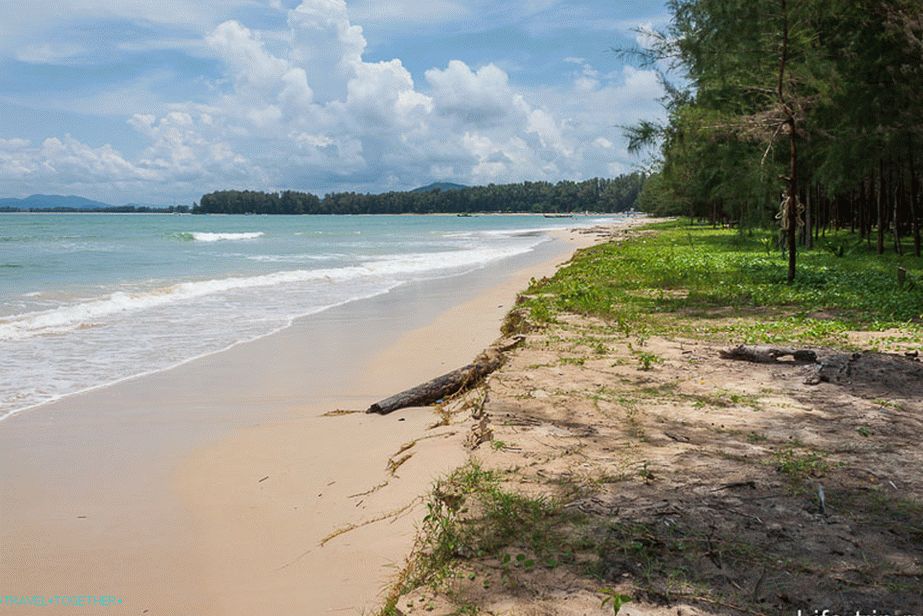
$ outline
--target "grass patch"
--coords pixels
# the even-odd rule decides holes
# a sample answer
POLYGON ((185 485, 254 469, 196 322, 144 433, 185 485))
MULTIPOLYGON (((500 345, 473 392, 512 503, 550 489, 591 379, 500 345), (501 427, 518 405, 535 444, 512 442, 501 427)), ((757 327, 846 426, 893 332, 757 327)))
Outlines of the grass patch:
POLYGON ((589 574, 601 582, 622 581, 626 573, 643 594, 657 601, 668 601, 677 596, 707 595, 713 573, 709 569, 737 568, 743 570, 752 570, 765 562, 766 556, 758 547, 714 532, 682 525, 645 522, 613 522, 609 526, 603 539, 595 544, 596 558, 589 563, 589 574))
POLYGON ((903 331, 902 339, 923 345, 923 283, 900 289, 896 275, 898 266, 904 267, 912 280, 923 280, 923 261, 912 256, 878 255, 845 233, 830 239, 852 244, 845 259, 822 247, 800 251, 798 273, 795 284, 786 284, 786 260, 766 252, 767 230, 744 234, 734 230, 693 227, 677 222, 650 225, 654 232, 619 243, 600 244, 577 254, 571 263, 549 279, 535 280, 521 301, 521 310, 537 325, 552 323, 564 312, 604 318, 616 331, 628 336, 642 329, 646 335, 677 334, 723 337, 750 343, 787 341, 845 345, 847 331, 858 329, 877 331, 895 328, 903 331), (753 315, 752 319, 732 319, 740 315, 753 315))
POLYGON ((913 542, 923 542, 923 503, 892 493, 877 489, 860 493, 844 495, 843 501, 852 504, 857 502, 858 506, 849 506, 849 512, 852 517, 862 520, 866 523, 913 542))
POLYGON ((772 457, 776 470, 784 475, 795 485, 802 485, 810 478, 823 476, 830 468, 829 462, 820 454, 816 452, 802 452, 792 447, 787 447, 774 453, 772 457))
POLYGON ((707 406, 718 407, 747 406, 754 410, 760 410, 760 398, 754 395, 722 389, 717 389, 715 391, 703 394, 690 395, 686 397, 693 400, 695 408, 703 408, 707 406))
POLYGON ((504 489, 496 472, 482 469, 477 461, 472 460, 435 485, 430 496, 418 544, 380 614, 386 616, 396 613, 396 605, 401 596, 423 585, 438 587, 441 582, 453 575, 459 564, 473 558, 497 558, 500 562, 532 569, 539 563, 546 567, 558 562, 559 554, 565 549, 560 530, 572 514, 565 511, 552 499, 540 496, 531 497, 504 489), (508 552, 511 548, 517 551, 516 561, 508 552))

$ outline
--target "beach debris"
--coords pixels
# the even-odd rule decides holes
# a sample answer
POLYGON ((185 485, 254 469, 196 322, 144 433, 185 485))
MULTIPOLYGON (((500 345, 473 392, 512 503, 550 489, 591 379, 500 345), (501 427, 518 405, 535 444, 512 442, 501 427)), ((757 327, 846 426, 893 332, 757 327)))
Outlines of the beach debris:
POLYGON ((340 536, 366 526, 390 519, 393 522, 406 512, 414 507, 421 499, 417 497, 409 503, 404 506, 392 511, 384 513, 367 520, 356 523, 350 523, 333 531, 320 540, 319 546, 323 547, 332 540, 340 536))
POLYGON ((755 363, 776 363, 782 357, 791 356, 797 362, 814 363, 818 359, 815 351, 803 349, 781 348, 766 346, 739 345, 735 348, 719 351, 720 358, 726 359, 744 361, 755 363))
POLYGON ((365 491, 354 494, 347 496, 351 499, 369 495, 374 493, 388 485, 390 480, 385 481, 380 483, 365 491))
POLYGON ((817 363, 813 372, 804 380, 805 384, 812 385, 816 385, 822 382, 849 382, 852 372, 853 364, 861 358, 861 353, 853 353, 851 354, 837 354, 826 357, 817 363))
POLYGON ((258 483, 261 483, 269 479, 270 476, 267 475, 258 480, 258 483))
POLYGON ((367 413, 386 414, 405 408, 429 406, 441 399, 457 394, 476 385, 485 377, 500 367, 503 363, 502 349, 494 347, 482 353, 472 363, 371 405, 367 413))
POLYGON ((364 411, 359 410, 337 409, 332 411, 329 411, 323 414, 322 417, 334 417, 347 415, 361 413, 364 411))
POLYGON ((485 442, 493 440, 493 432, 490 427, 489 414, 483 413, 478 421, 472 426, 471 430, 466 439, 466 447, 470 450, 476 449, 485 442))
POLYGON ((406 454, 399 457, 390 459, 387 465, 387 469, 391 476, 395 476, 398 469, 402 465, 410 459, 415 454, 412 452, 406 454))
POLYGON ((906 395, 921 395, 923 389, 923 364, 902 354, 870 352, 861 353, 836 353, 819 358, 812 373, 808 375, 804 382, 809 385, 816 385, 822 382, 841 385, 849 385, 877 391, 883 393, 898 390, 904 391, 906 395))

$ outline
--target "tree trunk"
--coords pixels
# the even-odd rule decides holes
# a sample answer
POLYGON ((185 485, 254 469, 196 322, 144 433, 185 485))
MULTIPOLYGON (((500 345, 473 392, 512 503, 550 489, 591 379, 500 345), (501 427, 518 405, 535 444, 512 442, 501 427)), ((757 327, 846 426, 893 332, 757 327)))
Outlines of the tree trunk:
POLYGON ((882 255, 884 252, 884 221, 883 198, 884 185, 883 170, 883 160, 879 159, 879 165, 877 199, 877 254, 882 255))
POLYGON ((811 200, 812 187, 809 186, 807 190, 806 197, 805 224, 805 245, 807 249, 813 248, 812 225, 812 198, 811 200))
POLYGON ((787 282, 790 284, 794 282, 796 271, 797 245, 798 197, 797 164, 798 160, 797 137, 797 125, 794 112, 786 99, 784 90, 786 65, 788 57, 789 35, 789 21, 787 7, 787 0, 780 0, 782 19, 782 44, 777 89, 779 101, 786 115, 785 123, 788 127, 790 156, 789 160, 787 227, 788 263, 787 282))
MULTIPOLYGON (((899 172, 897 176, 897 181, 895 181, 894 167, 892 164, 889 173, 889 188, 891 189, 893 200, 893 218, 892 222, 895 251, 898 255, 902 255, 903 253, 900 235, 899 200, 899 194, 902 183, 902 179, 899 172)), ((898 168, 900 168, 900 161, 898 158, 898 168)))
POLYGON ((916 257, 921 257, 921 237, 918 210, 919 186, 916 174, 913 153, 913 144, 912 137, 909 146, 909 162, 911 178, 910 212, 914 245, 914 253, 916 257))

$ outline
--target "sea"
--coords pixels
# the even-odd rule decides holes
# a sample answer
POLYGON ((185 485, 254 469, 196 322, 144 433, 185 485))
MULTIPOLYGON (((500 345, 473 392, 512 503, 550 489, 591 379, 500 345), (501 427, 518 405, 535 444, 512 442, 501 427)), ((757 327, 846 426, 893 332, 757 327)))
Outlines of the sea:
POLYGON ((545 218, 538 216, 198 216, 191 215, 0 213, 0 420, 65 396, 166 369, 287 328, 296 320, 350 302, 382 294, 410 282, 458 275, 529 252, 550 239, 547 230, 600 224, 612 218, 545 218))

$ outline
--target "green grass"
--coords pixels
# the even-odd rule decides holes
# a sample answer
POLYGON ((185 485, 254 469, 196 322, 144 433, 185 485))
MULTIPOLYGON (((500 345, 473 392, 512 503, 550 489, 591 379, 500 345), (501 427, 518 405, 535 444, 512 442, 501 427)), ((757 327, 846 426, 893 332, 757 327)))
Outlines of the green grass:
POLYGON ((620 243, 601 244, 579 253, 568 267, 562 268, 553 278, 533 282, 522 303, 532 322, 540 324, 552 321, 562 312, 602 317, 622 333, 715 335, 744 342, 795 340, 819 343, 844 343, 847 332, 854 329, 876 330, 904 328, 904 342, 923 342, 923 259, 889 254, 879 256, 848 234, 838 234, 827 241, 849 244, 842 258, 823 247, 800 253, 796 283, 786 284, 786 261, 777 254, 766 254, 767 230, 744 234, 734 230, 691 227, 679 222, 650 225, 657 232, 620 243), (899 265, 906 268, 912 284, 899 289, 896 272, 899 265), (730 324, 715 317, 732 317, 742 314, 753 318, 730 324))
POLYGON ((401 596, 425 584, 436 586, 454 574, 460 563, 472 558, 495 557, 502 563, 531 570, 539 563, 546 567, 557 561, 565 547, 558 530, 571 514, 562 510, 554 500, 540 496, 532 497, 503 489, 497 473, 483 469, 476 461, 472 460, 435 484, 428 501, 419 544, 379 614, 385 616, 396 613, 396 605, 401 596), (507 551, 513 548, 518 552, 515 561, 507 551))
POLYGON ((801 452, 792 447, 788 447, 773 453, 773 464, 777 471, 788 477, 793 484, 800 485, 806 482, 810 477, 821 477, 830 469, 830 465, 822 454, 813 451, 801 452))

